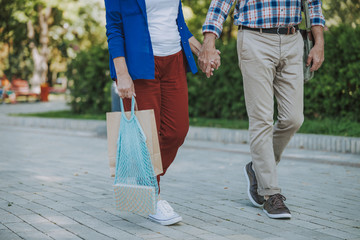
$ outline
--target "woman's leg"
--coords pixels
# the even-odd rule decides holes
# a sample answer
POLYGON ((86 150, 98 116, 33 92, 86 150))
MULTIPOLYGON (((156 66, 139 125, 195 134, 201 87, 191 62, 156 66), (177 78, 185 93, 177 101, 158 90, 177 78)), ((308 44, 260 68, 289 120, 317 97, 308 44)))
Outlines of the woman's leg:
POLYGON ((188 92, 186 74, 186 67, 183 52, 181 51, 178 53, 165 57, 155 57, 158 67, 161 92, 160 123, 159 136, 163 167, 164 173, 157 177, 160 182, 160 176, 164 175, 171 164, 174 160, 178 150, 184 141, 189 128, 188 103, 188 92))
MULTIPOLYGON (((164 175, 171 164, 174 160, 178 150, 184 141, 189 128, 188 105, 188 93, 186 75, 186 67, 182 51, 176 54, 164 57, 155 57, 155 79, 151 80, 139 79, 134 81, 137 105, 139 110, 154 109, 157 127, 159 134, 159 139, 163 168, 163 174, 158 176, 158 182, 160 182, 160 176, 164 175)), ((131 99, 124 99, 124 106, 127 111, 130 111, 131 99)))

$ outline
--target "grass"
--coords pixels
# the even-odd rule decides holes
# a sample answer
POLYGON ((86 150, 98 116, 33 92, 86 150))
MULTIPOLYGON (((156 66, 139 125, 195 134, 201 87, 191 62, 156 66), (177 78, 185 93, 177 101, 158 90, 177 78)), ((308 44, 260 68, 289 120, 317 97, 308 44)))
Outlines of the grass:
MULTIPOLYGON (((347 119, 333 119, 328 118, 324 119, 318 119, 314 120, 306 119, 303 124, 298 133, 319 134, 341 136, 360 137, 360 123, 358 122, 351 121, 347 119)), ((214 127, 219 128, 242 129, 248 129, 248 120, 235 120, 217 119, 201 118, 195 117, 197 118, 190 118, 190 125, 193 126, 214 127)), ((62 118, 96 120, 105 120, 106 118, 105 114, 75 114, 69 111, 53 111, 49 112, 40 113, 20 114, 11 114, 11 116, 35 117, 56 118, 62 118)))
POLYGON ((104 120, 106 119, 106 115, 104 114, 75 114, 68 110, 64 110, 62 111, 53 111, 38 113, 15 114, 10 114, 10 116, 30 117, 34 117, 53 118, 62 118, 90 120, 104 120))

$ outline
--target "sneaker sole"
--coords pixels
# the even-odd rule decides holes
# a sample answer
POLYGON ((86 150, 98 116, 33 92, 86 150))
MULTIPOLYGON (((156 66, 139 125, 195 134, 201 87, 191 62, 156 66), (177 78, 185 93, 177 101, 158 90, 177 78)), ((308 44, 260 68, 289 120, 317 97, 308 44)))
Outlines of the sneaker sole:
POLYGON ((269 218, 276 219, 289 219, 291 218, 291 214, 290 213, 276 214, 269 214, 264 208, 263 210, 269 218))
POLYGON ((250 180, 247 173, 246 166, 244 168, 244 172, 247 182, 248 186, 247 184, 247 193, 249 198, 251 202, 255 207, 259 207, 259 208, 263 206, 263 204, 258 204, 252 197, 250 191, 250 180))
POLYGON ((175 224, 181 221, 182 221, 182 217, 180 216, 170 219, 165 220, 161 220, 154 218, 150 216, 149 215, 149 219, 162 225, 166 226, 175 224))

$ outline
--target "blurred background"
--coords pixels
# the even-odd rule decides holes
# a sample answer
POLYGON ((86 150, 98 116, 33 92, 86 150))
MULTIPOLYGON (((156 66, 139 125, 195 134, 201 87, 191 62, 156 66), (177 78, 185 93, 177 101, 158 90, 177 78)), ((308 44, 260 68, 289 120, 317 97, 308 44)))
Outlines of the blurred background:
MULTIPOLYGON (((56 117, 79 117, 94 119, 105 119, 105 112, 111 111, 111 81, 108 68, 108 55, 105 31, 105 13, 104 0, 0 0, 1 13, 0 18, 0 101, 4 104, 14 104, 62 99, 70 104, 71 110, 37 116, 56 117)), ((306 120, 300 132, 360 137, 360 0, 323 0, 323 10, 326 20, 325 45, 325 62, 319 71, 315 73, 315 78, 305 85, 305 114, 306 120)), ((201 73, 194 75, 188 73, 189 101, 189 111, 192 125, 232 128, 248 128, 241 73, 239 69, 236 48, 236 35, 237 29, 233 24, 233 14, 230 14, 225 24, 221 39, 217 44, 222 53, 222 66, 209 80, 201 73)), ((211 0, 183 0, 183 8, 188 27, 197 39, 202 42, 201 28, 211 0)))

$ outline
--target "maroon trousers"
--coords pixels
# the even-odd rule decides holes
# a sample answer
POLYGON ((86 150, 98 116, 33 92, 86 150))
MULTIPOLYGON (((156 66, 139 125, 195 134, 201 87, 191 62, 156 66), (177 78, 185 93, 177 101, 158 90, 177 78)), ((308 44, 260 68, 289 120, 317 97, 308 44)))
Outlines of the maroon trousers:
MULTIPOLYGON (((179 148, 183 143, 189 128, 188 105, 188 92, 186 74, 186 65, 183 52, 181 51, 173 55, 162 57, 155 57, 155 79, 151 80, 139 79, 134 81, 137 105, 139 110, 154 109, 159 138, 163 169, 163 173, 157 177, 160 184, 160 176, 164 175, 171 164, 174 160, 179 148)), ((124 108, 129 111, 131 104, 131 99, 124 99, 124 108)))

